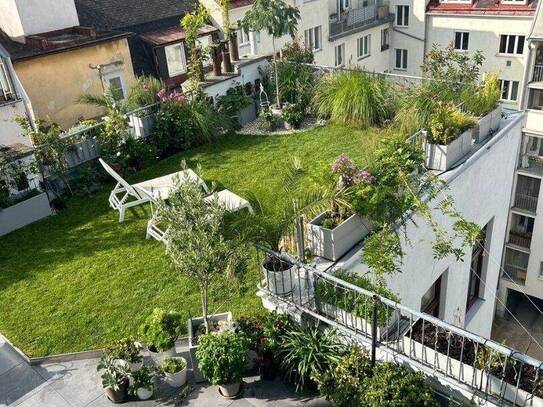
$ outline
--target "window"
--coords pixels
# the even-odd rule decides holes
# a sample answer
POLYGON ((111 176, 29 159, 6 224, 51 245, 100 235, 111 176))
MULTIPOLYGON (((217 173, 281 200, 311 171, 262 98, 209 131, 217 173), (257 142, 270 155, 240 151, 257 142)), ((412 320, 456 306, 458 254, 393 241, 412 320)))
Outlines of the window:
POLYGON ((1 57, 0 60, 0 101, 7 101, 12 99, 14 95, 12 86, 7 68, 7 65, 1 57))
MULTIPOLYGON (((440 309, 441 286, 442 284, 442 275, 436 281, 430 288, 423 296, 421 300, 421 311, 425 313, 429 314, 439 319, 440 309)), ((444 274, 448 272, 446 271, 444 274)))
POLYGON ((500 80, 501 98, 501 100, 508 101, 517 101, 519 83, 518 81, 506 80, 500 80))
POLYGON ((335 47, 335 66, 342 66, 344 65, 345 53, 345 44, 341 44, 335 47))
POLYGON ((525 39, 525 35, 515 35, 501 34, 500 37, 499 53, 504 54, 519 54, 519 55, 523 54, 525 39))
POLYGON ((486 226, 482 230, 480 235, 473 247, 470 268, 470 272, 468 284, 468 290, 466 308, 467 312, 480 296, 481 281, 483 278, 483 269, 484 251, 486 244, 486 226))
POLYGON ((405 49, 396 49, 395 52, 396 50, 395 68, 399 70, 406 70, 407 68, 407 55, 408 51, 405 49))
POLYGON ((317 51, 321 49, 321 26, 316 26, 318 27, 311 28, 307 30, 306 29, 304 33, 305 35, 305 47, 310 50, 317 51))
POLYGON ((381 51, 383 51, 389 49, 389 32, 388 28, 381 30, 381 51))
POLYGON ((370 55, 371 39, 371 35, 369 34, 357 39, 357 55, 359 59, 362 58, 368 57, 370 55))
POLYGON ((340 11, 344 11, 348 9, 350 6, 350 0, 339 0, 339 7, 340 11))
POLYGON ((124 84, 120 72, 113 72, 104 75, 104 80, 106 85, 109 90, 115 94, 121 99, 125 99, 125 93, 124 84))
POLYGON ((396 24, 397 26, 406 27, 409 25, 409 6, 405 5, 400 5, 396 6, 396 24))
MULTIPOLYGON (((202 49, 205 49, 210 47, 214 44, 213 43, 211 35, 207 35, 209 36, 199 37, 197 40, 197 42, 202 49)), ((209 53, 207 53, 207 55, 203 61, 203 65, 206 66, 210 66, 212 61, 211 62, 211 57, 209 53)))
POLYGON ((468 50, 469 38, 469 32, 455 32, 455 36, 454 45, 456 50, 468 50))
POLYGON ((249 31, 247 29, 241 28, 241 25, 240 28, 238 30, 238 42, 240 46, 246 45, 250 43, 249 31))
POLYGON ((168 72, 170 78, 183 74, 187 72, 184 45, 182 42, 177 44, 171 45, 164 48, 165 50, 168 72))

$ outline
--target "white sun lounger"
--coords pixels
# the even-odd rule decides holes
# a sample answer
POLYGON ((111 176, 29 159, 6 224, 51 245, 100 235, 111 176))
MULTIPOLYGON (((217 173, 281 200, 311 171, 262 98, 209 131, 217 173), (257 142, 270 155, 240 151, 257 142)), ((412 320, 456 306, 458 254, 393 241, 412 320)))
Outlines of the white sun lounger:
MULTIPOLYGON (((210 202, 216 194, 218 200, 225 208, 228 212, 236 212, 246 208, 250 213, 254 213, 253 208, 247 200, 237 195, 227 189, 209 195, 204 198, 205 202, 210 202)), ((158 241, 164 241, 164 238, 167 232, 159 228, 156 221, 154 210, 153 214, 149 220, 147 226, 146 238, 148 239, 152 237, 158 241)), ((152 196, 145 190, 140 189, 140 193, 148 198, 151 204, 156 203, 156 197, 152 196)))
POLYGON ((177 176, 182 181, 187 180, 191 180, 198 183, 205 191, 209 193, 209 189, 203 180, 193 171, 188 169, 149 180, 132 185, 127 182, 102 159, 99 160, 104 169, 118 182, 110 194, 109 199, 110 206, 115 210, 119 211, 119 222, 123 222, 126 209, 149 202, 151 198, 158 199, 158 198, 167 199, 169 195, 176 185, 174 181, 177 176))

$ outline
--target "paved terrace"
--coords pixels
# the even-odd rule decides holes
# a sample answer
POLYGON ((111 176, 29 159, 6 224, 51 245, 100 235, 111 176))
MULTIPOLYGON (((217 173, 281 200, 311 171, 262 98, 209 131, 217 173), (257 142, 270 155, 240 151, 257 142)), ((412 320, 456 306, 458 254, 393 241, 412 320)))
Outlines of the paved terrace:
MULTIPOLYGON (((97 407, 114 405, 105 397, 101 384, 100 374, 96 370, 98 359, 75 360, 63 362, 47 363, 31 366, 6 343, 0 340, 0 407, 9 406, 32 407, 42 406, 51 407, 97 407)), ((182 396, 183 389, 173 389, 161 382, 153 400, 145 401, 130 401, 121 405, 130 407, 177 406, 219 407, 304 406, 312 407, 329 406, 327 402, 322 399, 297 395, 292 388, 281 381, 260 381, 258 377, 246 377, 243 396, 236 400, 226 400, 219 396, 215 386, 197 385, 192 382, 189 370, 189 385, 193 389, 187 397, 182 396)), ((177 348, 180 354, 190 361, 187 348, 177 348)))

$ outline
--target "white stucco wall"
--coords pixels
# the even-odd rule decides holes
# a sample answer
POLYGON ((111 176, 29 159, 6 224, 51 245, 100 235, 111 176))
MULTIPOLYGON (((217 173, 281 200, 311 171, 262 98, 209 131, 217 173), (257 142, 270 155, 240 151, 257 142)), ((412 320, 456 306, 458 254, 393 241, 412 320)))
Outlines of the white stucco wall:
POLYGON ((0 26, 6 33, 9 36, 19 40, 24 36, 62 29, 79 25, 79 21, 75 4, 73 0, 0 0, 0 26))
MULTIPOLYGON (((421 297, 443 273, 440 318, 483 336, 490 337, 495 304, 495 294, 498 281, 509 207, 509 201, 522 125, 522 116, 518 114, 513 118, 508 119, 499 133, 458 168, 447 173, 443 178, 448 184, 448 190, 444 193, 455 198, 455 206, 466 219, 476 222, 479 226, 492 225, 488 231, 487 249, 489 253, 483 265, 484 284, 481 284, 480 299, 472 306, 466 316, 466 305, 471 256, 471 249, 466 249, 464 262, 457 262, 453 257, 438 261, 434 259, 430 241, 434 240, 433 233, 423 220, 417 219, 419 227, 409 224, 406 230, 412 244, 404 244, 405 255, 402 267, 402 272, 389 277, 387 283, 390 289, 399 295, 402 304, 417 310, 421 309, 421 297)), ((368 268, 360 262, 363 248, 342 266, 347 269, 366 274, 368 268)), ((436 212, 433 218, 444 227, 451 227, 451 219, 436 212)))
POLYGON ((30 140, 24 135, 22 130, 19 125, 15 121, 16 116, 26 116, 26 110, 22 101, 13 102, 4 104, 0 104, 0 145, 11 145, 17 143, 21 143, 27 145, 31 145, 30 140))

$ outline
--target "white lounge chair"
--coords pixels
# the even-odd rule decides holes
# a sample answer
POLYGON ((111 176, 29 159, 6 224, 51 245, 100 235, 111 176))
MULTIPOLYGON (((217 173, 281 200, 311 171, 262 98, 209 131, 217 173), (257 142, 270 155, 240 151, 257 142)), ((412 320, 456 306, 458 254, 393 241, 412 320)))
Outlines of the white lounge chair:
MULTIPOLYGON (((214 197, 216 195, 219 202, 224 205, 225 209, 230 212, 236 212, 246 208, 250 213, 254 213, 252 206, 247 200, 226 189, 209 195, 204 198, 205 201, 210 202, 214 197)), ((152 237, 158 241, 163 241, 167 232, 159 228, 155 215, 154 209, 153 214, 149 220, 147 226, 146 238, 148 239, 152 237)), ((156 202, 157 198, 151 195, 145 190, 138 190, 142 195, 147 197, 151 203, 152 206, 156 202)), ((210 193, 207 189, 206 192, 210 193)))
POLYGON ((125 213, 126 209, 149 202, 152 198, 159 199, 157 198, 167 199, 169 195, 175 186, 174 180, 177 176, 181 181, 186 180, 191 180, 198 183, 205 191, 209 193, 209 189, 203 180, 193 171, 188 169, 131 185, 126 181, 102 159, 100 157, 99 161, 103 167, 117 182, 109 197, 109 204, 115 210, 119 211, 119 222, 124 222, 125 213))

